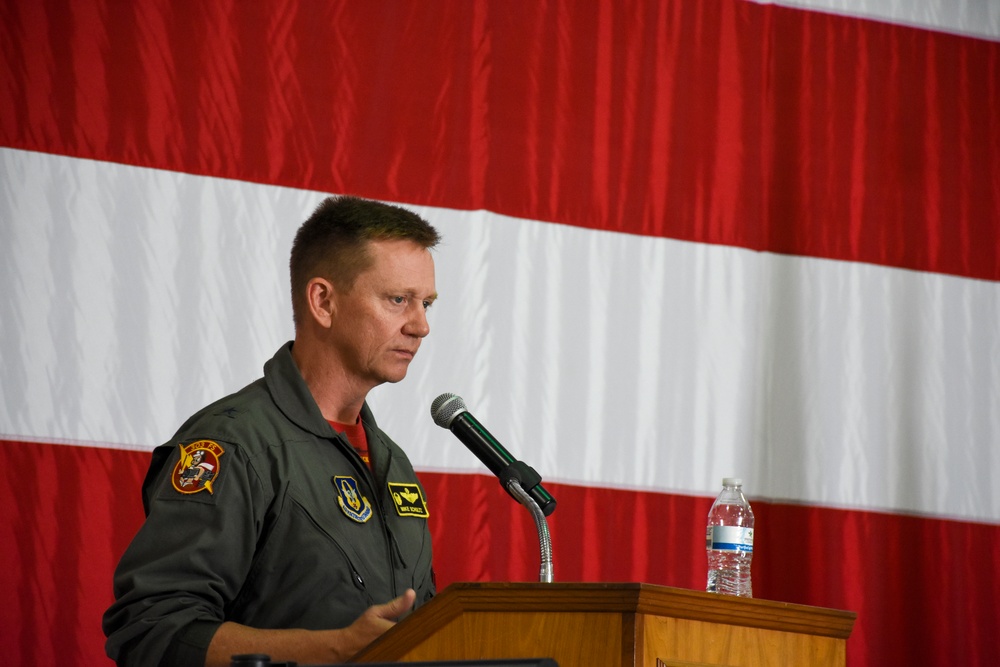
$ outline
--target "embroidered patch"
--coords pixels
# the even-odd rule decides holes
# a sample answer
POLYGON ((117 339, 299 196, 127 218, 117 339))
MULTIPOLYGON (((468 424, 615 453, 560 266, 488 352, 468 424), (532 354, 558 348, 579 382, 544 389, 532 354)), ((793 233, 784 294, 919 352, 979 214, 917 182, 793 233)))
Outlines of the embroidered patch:
POLYGON ((185 446, 179 443, 180 453, 180 459, 175 467, 171 476, 172 486, 179 492, 183 494, 193 494, 206 489, 210 494, 214 494, 213 484, 217 481, 220 473, 220 458, 225 452, 223 448, 214 441, 200 440, 185 446))
POLYGON ((344 514, 349 518, 360 523, 365 523, 371 518, 372 508, 367 498, 360 494, 357 482, 352 476, 334 476, 333 482, 338 494, 338 502, 344 514))
POLYGON ((388 482, 388 487, 397 512, 401 516, 409 516, 427 518, 429 515, 428 510, 419 485, 415 484, 397 483, 388 482))

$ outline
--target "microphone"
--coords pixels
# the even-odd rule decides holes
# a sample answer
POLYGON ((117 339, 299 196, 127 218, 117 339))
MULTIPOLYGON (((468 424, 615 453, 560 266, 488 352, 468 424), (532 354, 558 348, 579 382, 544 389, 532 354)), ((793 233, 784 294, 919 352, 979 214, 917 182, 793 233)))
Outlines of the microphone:
POLYGON ((511 478, 516 478, 524 490, 539 506, 546 517, 555 510, 556 501, 540 484, 541 478, 536 471, 522 462, 515 459, 467 409, 462 398, 452 393, 444 393, 437 397, 431 405, 431 415, 438 426, 448 429, 495 475, 499 478, 503 487, 511 496, 517 498, 507 487, 507 481, 511 478))

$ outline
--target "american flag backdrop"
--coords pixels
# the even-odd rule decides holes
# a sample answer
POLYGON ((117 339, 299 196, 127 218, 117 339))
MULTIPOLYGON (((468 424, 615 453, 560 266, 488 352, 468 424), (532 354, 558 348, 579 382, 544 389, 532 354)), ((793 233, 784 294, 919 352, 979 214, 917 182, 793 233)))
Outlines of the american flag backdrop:
POLYGON ((432 423, 428 406, 440 392, 457 392, 495 436, 540 472, 559 505, 551 520, 557 581, 634 581, 703 589, 705 516, 723 476, 740 476, 758 519, 753 570, 755 597, 852 610, 859 616, 847 649, 850 666, 993 664, 1000 650, 1000 3, 995 0, 810 0, 774 4, 735 0, 471 0, 350 2, 346 0, 1 0, 0 7, 0 465, 1 633, 5 664, 105 665, 100 617, 112 599, 111 572, 142 519, 139 489, 150 455, 195 410, 259 377, 263 363, 292 335, 286 259, 294 231, 326 193, 349 193, 411 206, 442 231, 430 333, 403 383, 375 389, 370 401, 382 427, 407 450, 428 491, 438 582, 537 580, 538 554, 532 521, 458 441, 432 423))

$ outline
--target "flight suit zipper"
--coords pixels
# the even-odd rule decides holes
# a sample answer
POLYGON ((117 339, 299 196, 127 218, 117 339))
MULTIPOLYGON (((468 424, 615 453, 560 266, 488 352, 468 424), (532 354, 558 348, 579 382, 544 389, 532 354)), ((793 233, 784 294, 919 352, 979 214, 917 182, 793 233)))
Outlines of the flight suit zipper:
MULTIPOLYGON (((346 445, 348 456, 359 475, 367 484, 374 505, 378 513, 381 529, 386 546, 388 561, 390 565, 390 586, 394 597, 400 595, 397 585, 396 564, 401 564, 405 567, 397 541, 389 526, 388 519, 380 495, 373 469, 365 463, 355 449, 342 434, 335 432, 336 438, 342 446, 346 445)), ((366 429, 366 437, 369 437, 369 451, 372 452, 370 433, 366 429)))

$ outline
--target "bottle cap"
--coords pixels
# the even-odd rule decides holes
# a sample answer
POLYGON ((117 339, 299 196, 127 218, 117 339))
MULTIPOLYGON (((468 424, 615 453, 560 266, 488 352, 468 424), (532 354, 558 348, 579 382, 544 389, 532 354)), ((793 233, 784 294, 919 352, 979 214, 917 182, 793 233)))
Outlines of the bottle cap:
POLYGON ((742 486, 742 479, 733 477, 727 477, 722 479, 723 486, 742 486))

